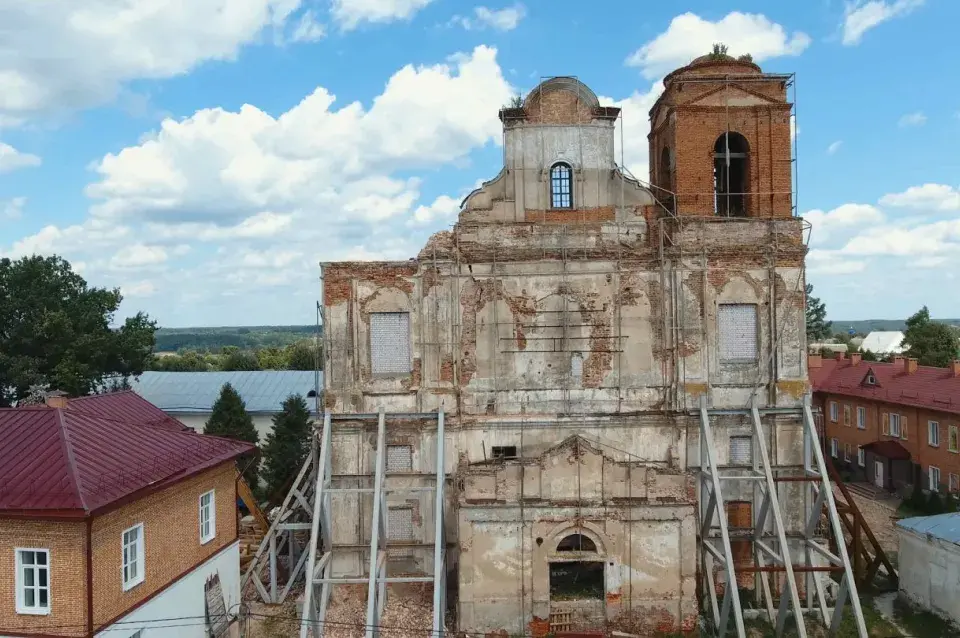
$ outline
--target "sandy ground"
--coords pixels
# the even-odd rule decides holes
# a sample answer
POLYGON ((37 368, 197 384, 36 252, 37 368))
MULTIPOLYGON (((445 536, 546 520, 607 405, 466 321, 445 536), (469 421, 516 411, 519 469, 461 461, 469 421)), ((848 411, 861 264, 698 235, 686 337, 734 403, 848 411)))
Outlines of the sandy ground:
MULTIPOLYGON (((894 499, 877 500, 851 492, 853 498, 865 521, 890 559, 894 561, 898 553, 899 547, 898 537, 895 531, 894 525, 896 509, 899 505, 899 501, 894 499)), ((842 499, 839 489, 835 487, 835 494, 838 499, 842 499)))

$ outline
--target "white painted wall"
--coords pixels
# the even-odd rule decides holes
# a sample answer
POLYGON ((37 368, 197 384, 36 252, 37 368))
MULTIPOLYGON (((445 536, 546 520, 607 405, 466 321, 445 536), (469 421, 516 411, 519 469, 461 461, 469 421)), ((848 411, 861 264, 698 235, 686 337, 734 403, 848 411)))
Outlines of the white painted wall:
MULTIPOLYGON (((210 416, 210 412, 198 413, 168 412, 168 415, 178 420, 198 432, 202 433, 205 425, 210 416)), ((251 416, 259 437, 259 442, 262 446, 265 443, 267 435, 272 431, 272 414, 253 414, 251 416)))
POLYGON ((957 594, 960 590, 960 546, 951 542, 923 535, 898 527, 900 542, 899 556, 900 582, 900 591, 915 603, 955 622, 960 624, 960 598, 957 594))
POLYGON ((126 638, 142 628, 144 637, 176 636, 180 638, 206 638, 205 613, 205 580, 216 573, 219 577, 228 614, 235 614, 240 600, 239 540, 223 550, 145 604, 119 620, 106 629, 96 634, 96 638, 126 638), (169 620, 179 618, 184 620, 169 620))

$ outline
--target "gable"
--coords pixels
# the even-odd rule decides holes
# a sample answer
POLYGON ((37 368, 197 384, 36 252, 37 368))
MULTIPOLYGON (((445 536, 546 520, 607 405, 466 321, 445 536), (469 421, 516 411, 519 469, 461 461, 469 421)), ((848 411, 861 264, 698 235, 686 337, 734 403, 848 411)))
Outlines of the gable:
POLYGON ((736 107, 780 104, 779 102, 761 94, 735 84, 730 84, 725 86, 720 86, 713 90, 709 91, 688 103, 689 105, 704 106, 716 106, 721 107, 732 106, 736 107))

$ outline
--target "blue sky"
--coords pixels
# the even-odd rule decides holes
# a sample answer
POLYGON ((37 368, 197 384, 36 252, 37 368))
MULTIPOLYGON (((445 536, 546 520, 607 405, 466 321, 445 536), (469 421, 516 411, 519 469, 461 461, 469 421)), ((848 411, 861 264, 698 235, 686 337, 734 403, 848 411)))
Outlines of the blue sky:
POLYGON ((619 2, 589 11, 573 0, 480 0, 201 0, 170 4, 149 0, 49 0, 0 5, 0 169, 0 255, 15 257, 35 253, 64 255, 93 285, 121 287, 125 314, 144 309, 166 326, 312 323, 320 260, 414 257, 429 235, 454 223, 460 197, 498 172, 502 157, 498 107, 548 75, 577 75, 603 99, 623 108, 624 162, 639 177, 647 176, 647 116, 664 74, 723 41, 733 53, 750 52, 766 71, 797 72, 798 210, 813 226, 807 276, 835 319, 903 318, 926 303, 935 317, 960 317, 960 279, 952 265, 960 251, 960 83, 955 81, 960 45, 952 27, 960 21, 960 3, 944 0, 765 2, 686 2, 682 10, 663 3, 619 2))

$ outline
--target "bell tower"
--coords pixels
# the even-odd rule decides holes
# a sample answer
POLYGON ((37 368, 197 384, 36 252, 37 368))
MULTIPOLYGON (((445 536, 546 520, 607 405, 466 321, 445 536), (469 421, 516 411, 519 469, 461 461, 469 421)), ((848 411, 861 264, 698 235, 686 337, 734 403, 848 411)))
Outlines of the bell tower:
POLYGON ((650 111, 651 129, 649 135, 650 181, 659 200, 672 205, 677 216, 709 216, 763 218, 790 218, 793 213, 793 161, 791 127, 792 104, 787 95, 793 75, 765 73, 748 55, 735 58, 726 54, 723 46, 717 46, 713 53, 697 58, 687 65, 669 74, 664 80, 664 91, 650 111))

